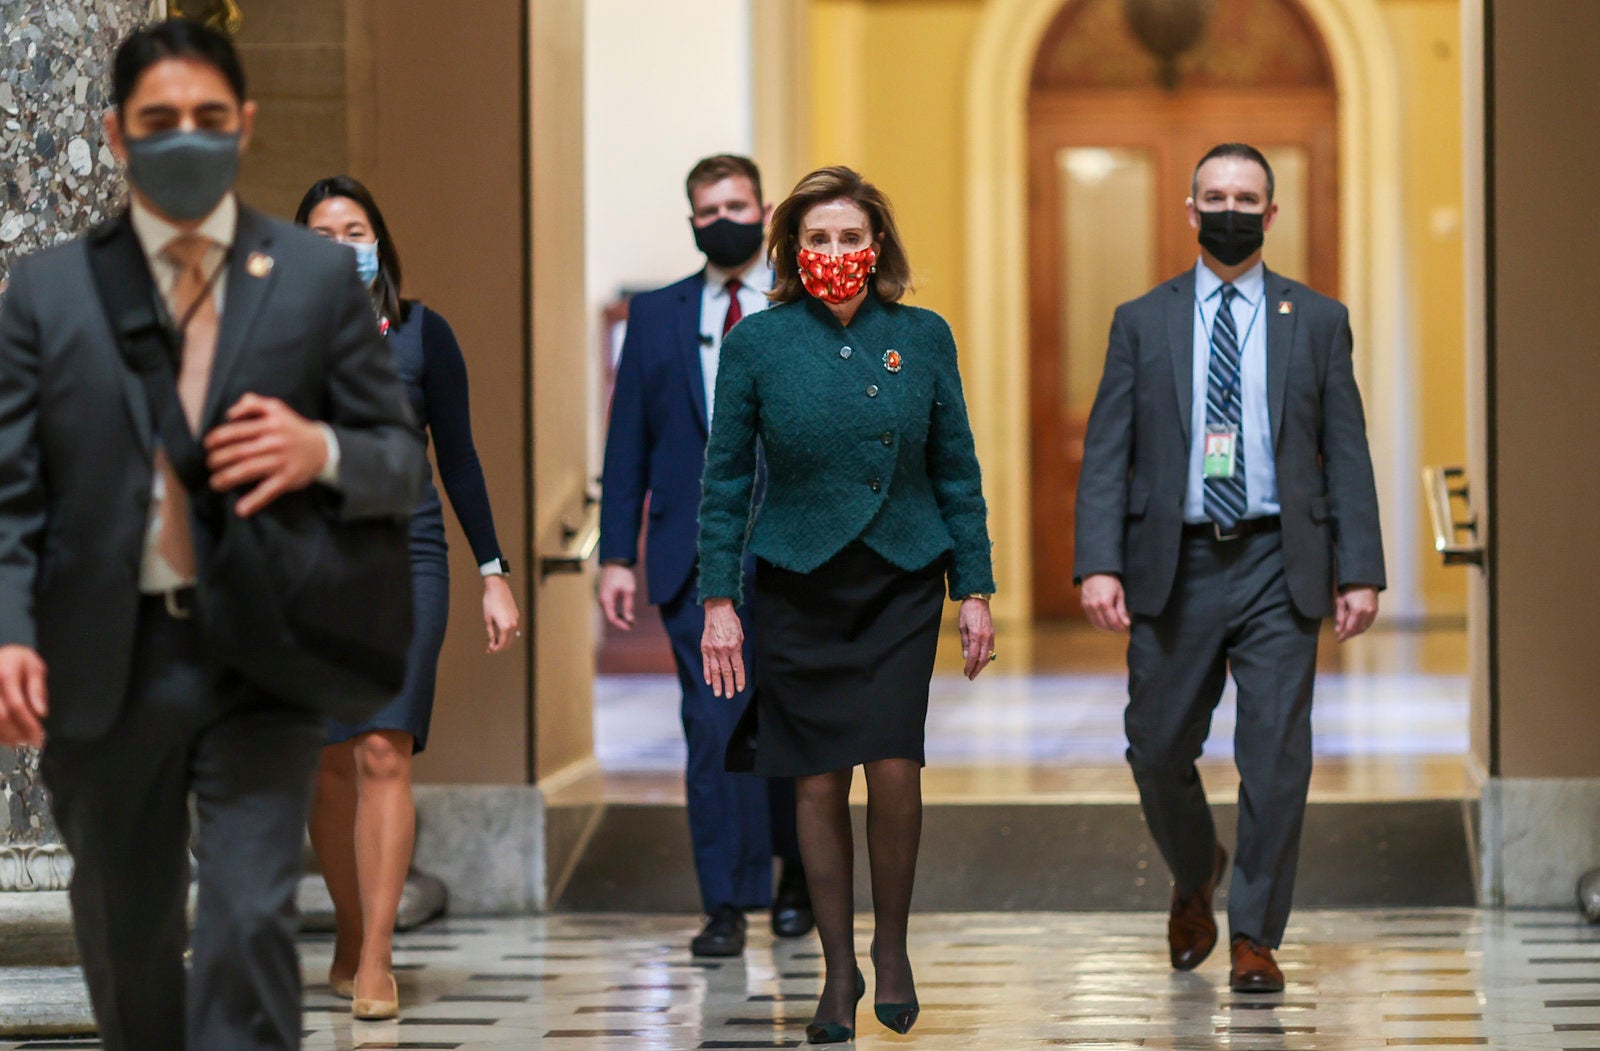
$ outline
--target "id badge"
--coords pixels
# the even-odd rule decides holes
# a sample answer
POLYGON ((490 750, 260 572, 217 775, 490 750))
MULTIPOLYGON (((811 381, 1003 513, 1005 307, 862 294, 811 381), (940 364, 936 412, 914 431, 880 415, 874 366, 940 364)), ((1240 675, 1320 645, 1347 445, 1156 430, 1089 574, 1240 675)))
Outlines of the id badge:
POLYGON ((1235 475, 1236 455, 1240 429, 1231 425, 1209 424, 1204 438, 1203 477, 1207 479, 1232 479, 1235 475))

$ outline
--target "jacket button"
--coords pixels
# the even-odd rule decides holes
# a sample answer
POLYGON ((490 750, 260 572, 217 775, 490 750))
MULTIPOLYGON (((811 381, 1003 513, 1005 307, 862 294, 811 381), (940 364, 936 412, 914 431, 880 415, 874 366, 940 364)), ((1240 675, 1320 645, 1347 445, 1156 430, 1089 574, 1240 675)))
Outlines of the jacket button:
POLYGON ((872 492, 879 492, 881 487, 879 479, 874 478, 869 483, 869 487, 872 492))
POLYGON ((892 433, 886 431, 881 436, 882 443, 887 446, 892 445, 893 439, 892 433))
POLYGON ((841 358, 846 359, 850 358, 852 354, 852 348, 848 346, 843 346, 838 354, 841 358))
POLYGON ((875 385, 869 385, 866 389, 866 395, 869 397, 876 397, 879 392, 879 388, 875 385))

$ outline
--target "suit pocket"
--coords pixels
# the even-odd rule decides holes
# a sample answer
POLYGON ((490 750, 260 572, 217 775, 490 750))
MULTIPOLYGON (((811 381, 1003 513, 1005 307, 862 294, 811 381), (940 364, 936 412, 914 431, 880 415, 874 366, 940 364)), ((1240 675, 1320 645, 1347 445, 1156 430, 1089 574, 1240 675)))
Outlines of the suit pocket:
POLYGON ((1125 514, 1129 518, 1142 518, 1147 511, 1150 493, 1148 486, 1134 485, 1130 491, 1125 514))

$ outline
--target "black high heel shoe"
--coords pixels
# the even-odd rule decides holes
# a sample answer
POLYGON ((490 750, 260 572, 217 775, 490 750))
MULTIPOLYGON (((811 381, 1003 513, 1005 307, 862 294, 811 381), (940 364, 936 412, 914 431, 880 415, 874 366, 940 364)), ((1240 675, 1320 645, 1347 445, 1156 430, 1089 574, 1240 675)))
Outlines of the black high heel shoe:
MULTIPOLYGON (((808 1044, 823 1044, 851 1042, 855 1037, 854 1026, 836 1022, 818 1023, 813 1022, 806 1027, 806 1038, 808 1044)), ((864 976, 858 966, 855 973, 857 993, 854 1003, 858 1006, 865 993, 865 985, 864 976)))
MULTIPOLYGON (((882 1025, 891 1030, 902 1035, 908 1034, 915 1024, 920 1014, 919 1002, 915 998, 907 1003, 874 1003, 874 1014, 882 1025)), ((869 955, 876 969, 875 942, 869 949, 869 955)))

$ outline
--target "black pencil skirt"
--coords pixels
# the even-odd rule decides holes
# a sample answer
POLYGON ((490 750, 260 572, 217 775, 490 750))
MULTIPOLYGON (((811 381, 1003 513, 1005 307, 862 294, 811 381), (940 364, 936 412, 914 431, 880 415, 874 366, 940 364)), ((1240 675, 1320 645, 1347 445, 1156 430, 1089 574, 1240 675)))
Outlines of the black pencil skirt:
POLYGON ((754 772, 769 777, 815 775, 882 759, 901 758, 924 762, 926 712, 944 601, 947 556, 920 570, 902 571, 858 540, 811 573, 797 573, 757 560, 753 606, 757 727, 754 772))

